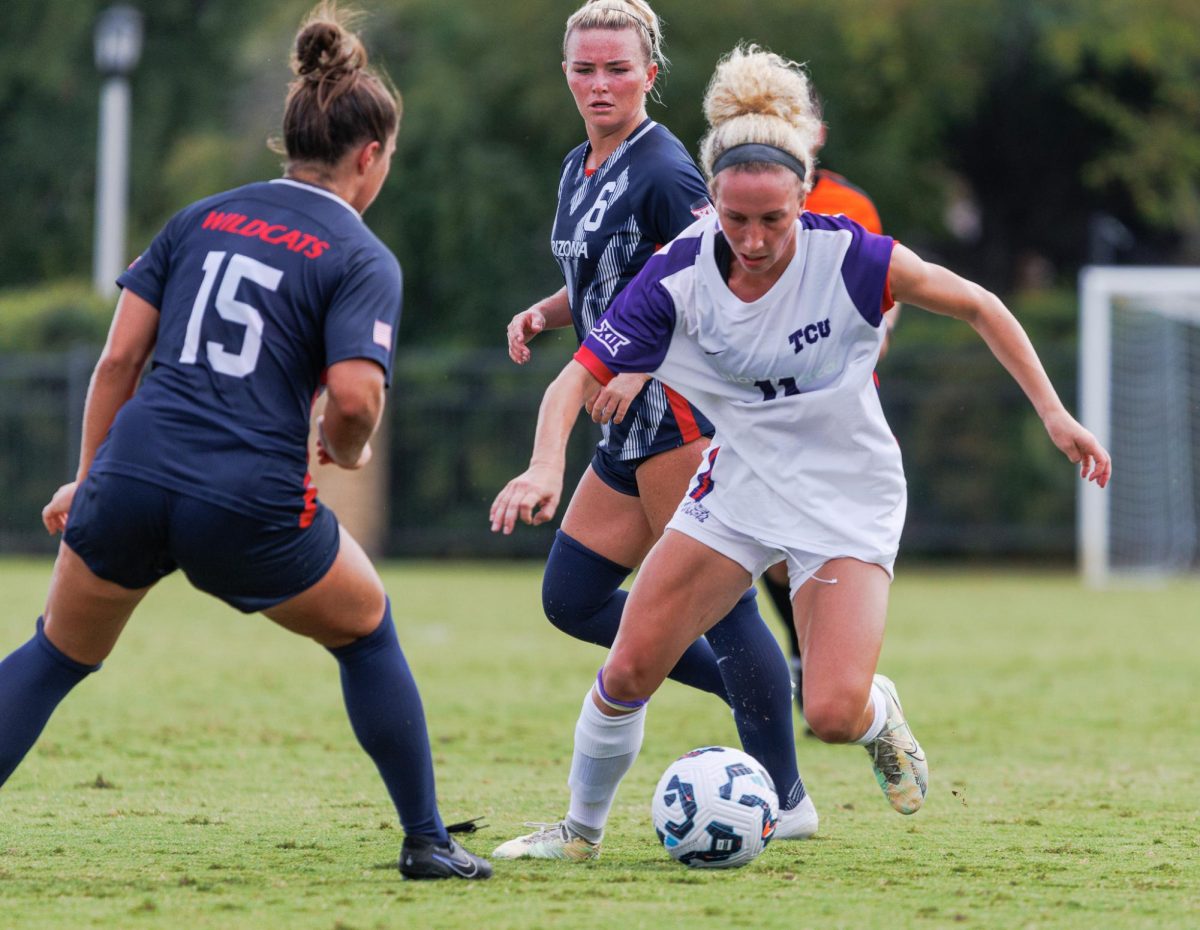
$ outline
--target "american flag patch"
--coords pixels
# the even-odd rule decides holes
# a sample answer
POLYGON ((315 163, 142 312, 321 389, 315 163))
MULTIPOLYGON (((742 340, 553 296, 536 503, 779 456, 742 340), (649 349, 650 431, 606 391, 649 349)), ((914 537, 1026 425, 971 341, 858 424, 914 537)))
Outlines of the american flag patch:
POLYGON ((392 347, 393 326, 381 320, 375 320, 373 330, 373 342, 389 351, 392 347))

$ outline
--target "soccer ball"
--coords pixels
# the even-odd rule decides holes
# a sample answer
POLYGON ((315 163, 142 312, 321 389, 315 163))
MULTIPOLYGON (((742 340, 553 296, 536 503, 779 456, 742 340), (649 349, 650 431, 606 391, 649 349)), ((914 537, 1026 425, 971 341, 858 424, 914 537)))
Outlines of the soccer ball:
POLYGON ((752 861, 767 845, 774 834, 779 814, 777 796, 771 777, 758 761, 740 750, 723 747, 705 747, 692 750, 670 764, 658 782, 652 802, 652 817, 658 839, 674 859, 691 867, 716 868, 739 867, 752 861))

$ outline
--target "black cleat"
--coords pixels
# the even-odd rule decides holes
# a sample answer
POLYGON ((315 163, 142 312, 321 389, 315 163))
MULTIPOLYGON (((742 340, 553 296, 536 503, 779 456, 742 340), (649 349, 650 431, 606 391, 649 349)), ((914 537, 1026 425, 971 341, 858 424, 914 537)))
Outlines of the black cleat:
POLYGON ((403 843, 399 860, 399 870, 406 879, 440 879, 445 878, 486 879, 492 876, 492 867, 488 861, 469 852, 450 839, 444 844, 423 836, 407 836, 403 843))

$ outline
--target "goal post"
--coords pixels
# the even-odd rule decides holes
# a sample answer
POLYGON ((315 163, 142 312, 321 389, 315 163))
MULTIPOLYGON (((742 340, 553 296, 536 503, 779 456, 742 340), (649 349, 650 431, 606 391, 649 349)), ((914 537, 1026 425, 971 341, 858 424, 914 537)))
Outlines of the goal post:
POLYGON ((1077 533, 1080 567, 1088 584, 1100 587, 1118 577, 1157 577, 1200 570, 1200 268, 1118 267, 1096 266, 1084 268, 1080 277, 1079 383, 1081 420, 1113 454, 1114 473, 1105 491, 1088 482, 1080 488, 1077 533))

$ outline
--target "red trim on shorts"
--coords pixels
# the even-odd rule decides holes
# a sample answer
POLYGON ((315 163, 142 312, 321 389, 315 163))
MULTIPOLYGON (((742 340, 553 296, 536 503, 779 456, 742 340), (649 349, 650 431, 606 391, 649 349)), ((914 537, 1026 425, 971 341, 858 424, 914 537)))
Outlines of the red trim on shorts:
POLYGON ((616 375, 587 346, 580 346, 572 358, 580 364, 595 378, 603 385, 607 385, 616 375))
POLYGON ((319 489, 312 482, 312 474, 307 471, 304 480, 304 507, 299 519, 299 528, 306 529, 313 523, 317 510, 316 502, 319 489))
POLYGON ((701 438, 702 433, 686 399, 665 385, 663 385, 666 396, 679 428, 682 438, 685 443, 701 438))
POLYGON ((695 486, 690 490, 687 496, 697 502, 710 493, 714 486, 712 472, 715 466, 715 460, 720 450, 719 446, 711 448, 707 454, 707 468, 698 475, 695 486))

